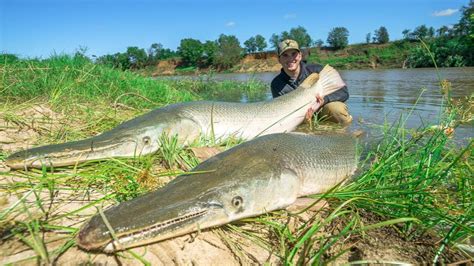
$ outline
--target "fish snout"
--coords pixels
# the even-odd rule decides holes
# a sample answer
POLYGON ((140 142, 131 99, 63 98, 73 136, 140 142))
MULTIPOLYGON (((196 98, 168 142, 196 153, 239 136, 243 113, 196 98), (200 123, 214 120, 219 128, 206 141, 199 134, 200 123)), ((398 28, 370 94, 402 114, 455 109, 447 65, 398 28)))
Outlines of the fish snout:
POLYGON ((105 236, 109 234, 108 231, 105 232, 99 228, 101 227, 96 226, 92 223, 88 223, 82 228, 81 228, 76 238, 76 242, 80 248, 87 250, 101 250, 106 244, 113 239, 105 236))
POLYGON ((36 163, 38 162, 38 157, 30 153, 29 155, 26 151, 20 151, 15 153, 14 153, 9 156, 5 159, 5 164, 12 169, 21 169, 31 167, 36 163))

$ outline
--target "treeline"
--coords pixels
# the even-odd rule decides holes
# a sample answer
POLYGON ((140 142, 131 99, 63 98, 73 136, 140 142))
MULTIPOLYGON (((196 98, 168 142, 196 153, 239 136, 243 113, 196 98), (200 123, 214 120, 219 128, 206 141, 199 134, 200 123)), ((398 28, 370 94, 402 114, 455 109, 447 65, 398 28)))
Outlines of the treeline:
MULTIPOLYGON (((236 36, 221 34, 217 40, 207 40, 203 42, 199 40, 190 38, 182 39, 176 51, 164 47, 159 43, 154 43, 147 49, 136 47, 128 47, 125 52, 101 56, 95 59, 95 63, 106 65, 124 70, 131 69, 140 69, 150 66, 155 66, 162 60, 174 58, 180 63, 180 67, 201 68, 212 68, 218 70, 230 69, 238 63, 245 54, 275 50, 279 42, 285 39, 294 39, 304 48, 316 47, 321 49, 336 50, 343 49, 348 46, 349 30, 344 27, 334 27, 328 34, 326 42, 320 39, 313 40, 304 27, 299 26, 278 34, 272 34, 268 41, 260 34, 253 36, 243 42, 243 47, 236 36)), ((459 22, 452 27, 444 26, 438 29, 421 25, 412 30, 406 28, 402 33, 404 39, 395 41, 395 43, 416 42, 421 43, 415 48, 409 48, 407 62, 408 67, 428 67, 439 66, 443 67, 460 66, 474 66, 473 52, 474 48, 473 14, 474 4, 471 0, 469 5, 461 8, 462 16, 459 22)), ((372 33, 366 33, 366 44, 384 44, 390 42, 389 31, 382 25, 372 33)), ((86 58, 86 49, 81 48, 75 55, 86 58)))
POLYGON ((409 67, 451 67, 474 66, 474 2, 470 1, 469 6, 461 8, 462 15, 460 21, 452 27, 443 26, 436 30, 433 28, 422 25, 411 31, 407 29, 403 31, 404 36, 404 40, 414 42, 419 41, 423 41, 424 45, 418 46, 411 50, 407 60, 409 67))

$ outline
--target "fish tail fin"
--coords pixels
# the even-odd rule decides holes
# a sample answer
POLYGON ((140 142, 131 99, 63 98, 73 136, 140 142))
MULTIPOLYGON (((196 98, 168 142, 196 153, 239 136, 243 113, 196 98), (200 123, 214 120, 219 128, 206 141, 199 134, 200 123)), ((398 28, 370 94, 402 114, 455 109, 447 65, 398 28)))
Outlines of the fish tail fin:
POLYGON ((332 67, 328 65, 327 64, 319 74, 319 80, 316 84, 316 93, 318 93, 323 97, 332 93, 345 86, 346 85, 344 81, 342 79, 339 73, 332 67))
POLYGON ((311 73, 299 86, 299 87, 304 89, 308 89, 312 87, 316 84, 320 77, 318 73, 311 73))

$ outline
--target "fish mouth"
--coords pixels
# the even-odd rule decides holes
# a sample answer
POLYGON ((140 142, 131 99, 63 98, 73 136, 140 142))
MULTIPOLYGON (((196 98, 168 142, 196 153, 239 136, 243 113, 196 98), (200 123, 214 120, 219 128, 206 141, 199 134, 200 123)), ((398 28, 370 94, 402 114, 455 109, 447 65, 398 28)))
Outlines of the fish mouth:
MULTIPOLYGON (((177 227, 182 226, 192 220, 197 219, 207 214, 209 210, 201 210, 191 213, 187 214, 187 215, 166 221, 152 225, 150 227, 140 230, 131 232, 127 234, 121 235, 107 244, 106 245, 103 250, 107 253, 111 253, 117 250, 122 250, 134 246, 139 246, 153 241, 157 241, 162 239, 153 238, 154 235, 157 235, 164 231, 173 227, 177 227)), ((189 233, 183 231, 182 234, 189 233)), ((190 231, 193 231, 190 227, 190 231)))
MULTIPOLYGON (((131 224, 124 226, 116 225, 114 220, 104 221, 103 216, 99 215, 94 216, 80 231, 77 237, 77 244, 82 248, 86 250, 92 250, 110 253, 164 240, 197 231, 227 222, 225 216, 219 214, 223 213, 214 208, 223 206, 215 204, 213 206, 200 208, 194 208, 182 214, 169 219, 161 219, 152 215, 145 215, 139 217, 133 221, 143 225, 132 228, 131 224), (146 220, 141 219, 146 217, 146 220)), ((107 210, 103 215, 109 219, 114 219, 115 214, 107 215, 107 210)), ((174 210, 166 209, 159 213, 172 211, 174 210)))

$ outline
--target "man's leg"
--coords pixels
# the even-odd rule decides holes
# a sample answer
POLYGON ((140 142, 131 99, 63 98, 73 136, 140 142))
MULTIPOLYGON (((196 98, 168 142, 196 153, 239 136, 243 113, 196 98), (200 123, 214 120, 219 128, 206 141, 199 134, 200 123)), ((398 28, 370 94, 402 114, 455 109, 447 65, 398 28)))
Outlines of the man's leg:
POLYGON ((349 113, 347 105, 345 103, 336 101, 337 102, 331 102, 323 106, 319 112, 318 113, 318 118, 322 120, 323 121, 329 121, 346 125, 350 124, 352 121, 352 117, 349 113))

